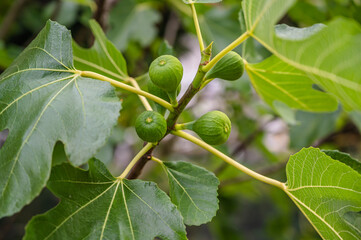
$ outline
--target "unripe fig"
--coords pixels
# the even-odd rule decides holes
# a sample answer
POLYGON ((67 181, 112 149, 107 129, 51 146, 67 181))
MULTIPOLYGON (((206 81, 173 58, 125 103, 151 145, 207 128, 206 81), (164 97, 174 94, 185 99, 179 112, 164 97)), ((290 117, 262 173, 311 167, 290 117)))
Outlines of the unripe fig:
POLYGON ((136 120, 135 127, 137 133, 139 137, 143 140, 147 142, 157 142, 162 139, 165 134, 167 130, 167 124, 165 118, 159 113, 152 111, 146 111, 141 114, 140 114, 136 120))
POLYGON ((213 145, 219 145, 225 143, 229 137, 231 130, 231 122, 226 114, 222 112, 218 111, 212 111, 207 113, 198 119, 192 126, 192 130, 197 133, 202 140, 207 143, 213 145))
POLYGON ((151 81, 157 86, 168 93, 174 93, 177 89, 180 83, 183 76, 183 67, 180 61, 176 57, 169 55, 163 55, 154 60, 150 65, 149 74, 151 81))
POLYGON ((218 78, 231 81, 239 79, 243 74, 244 70, 244 63, 242 57, 237 53, 233 51, 227 53, 224 57, 215 64, 212 69, 209 70, 204 78, 209 79, 218 78))

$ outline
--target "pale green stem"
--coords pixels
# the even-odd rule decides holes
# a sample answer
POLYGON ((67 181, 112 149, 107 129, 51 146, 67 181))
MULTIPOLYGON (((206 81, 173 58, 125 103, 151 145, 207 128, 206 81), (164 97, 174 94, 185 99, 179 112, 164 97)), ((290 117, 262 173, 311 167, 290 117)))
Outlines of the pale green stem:
POLYGON ((193 126, 195 122, 196 121, 192 121, 190 122, 178 124, 177 123, 174 127, 175 130, 184 130, 189 129, 187 130, 192 130, 193 126))
POLYGON ((173 92, 168 92, 167 94, 170 100, 171 105, 175 108, 178 106, 177 96, 177 92, 175 91, 173 92))
MULTIPOLYGON (((144 96, 138 95, 139 98, 142 103, 147 111, 153 111, 153 110, 148 101, 144 96)), ((137 82, 134 78, 129 78, 129 81, 134 87, 135 88, 139 90, 141 90, 137 82)))
POLYGON ((131 86, 127 84, 125 84, 110 78, 94 72, 88 71, 76 71, 76 73, 84 77, 87 77, 104 81, 111 83, 114 86, 128 91, 145 97, 153 101, 166 108, 173 113, 174 109, 171 104, 164 100, 156 96, 144 91, 131 86))
POLYGON ((163 161, 153 156, 152 155, 151 160, 152 160, 162 165, 163 163, 163 161))
POLYGON ((118 178, 120 179, 124 179, 128 174, 130 171, 143 155, 147 153, 154 145, 154 143, 148 143, 148 144, 144 146, 142 150, 139 152, 138 153, 131 161, 123 172, 118 178))
POLYGON ((205 47, 204 48, 204 43, 201 31, 197 14, 196 9, 194 3, 189 4, 191 5, 191 6, 193 17, 195 27, 198 40, 199 41, 200 49, 201 53, 203 51, 205 47))
POLYGON ((203 81, 201 86, 200 89, 201 90, 208 84, 215 79, 213 78, 209 79, 208 79, 204 81, 203 81))
POLYGON ((239 45, 249 37, 249 33, 247 32, 246 32, 243 34, 237 39, 225 48, 219 53, 206 65, 201 69, 205 72, 208 72, 216 63, 228 53, 238 46, 239 45))
POLYGON ((174 135, 181 137, 192 142, 208 151, 239 170, 252 177, 258 180, 263 182, 277 187, 283 190, 286 188, 285 184, 276 180, 262 175, 248 168, 229 157, 208 144, 201 140, 185 132, 181 131, 172 131, 171 133, 174 135))

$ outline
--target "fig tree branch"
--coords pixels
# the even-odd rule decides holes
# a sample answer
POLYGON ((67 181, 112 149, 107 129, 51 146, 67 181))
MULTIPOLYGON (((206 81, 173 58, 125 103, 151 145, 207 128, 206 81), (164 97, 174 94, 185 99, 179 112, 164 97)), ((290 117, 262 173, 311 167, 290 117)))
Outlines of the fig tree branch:
MULTIPOLYGON (((211 56, 211 45, 201 53, 202 57, 201 62, 199 66, 198 71, 192 83, 179 101, 178 106, 173 109, 175 110, 170 113, 167 119, 167 125, 168 129, 166 134, 164 137, 170 133, 173 129, 180 115, 191 100, 195 95, 199 92, 201 83, 206 73, 202 71, 202 67, 208 62, 211 56)), ((151 153, 154 147, 146 154, 145 154, 137 164, 130 172, 128 177, 132 179, 138 177, 146 163, 151 159, 151 153)))

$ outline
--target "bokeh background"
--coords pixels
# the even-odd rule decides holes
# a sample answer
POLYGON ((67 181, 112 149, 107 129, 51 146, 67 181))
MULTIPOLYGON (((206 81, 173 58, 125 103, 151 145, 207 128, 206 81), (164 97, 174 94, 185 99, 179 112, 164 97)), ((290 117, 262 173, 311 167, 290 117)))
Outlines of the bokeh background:
MULTIPOLYGON (((88 27, 89 19, 95 18, 101 25, 109 38, 124 55, 127 61, 130 76, 138 78, 142 88, 146 89, 148 65, 160 54, 167 52, 180 58, 185 70, 182 82, 182 91, 186 89, 197 69, 200 57, 189 6, 180 0, 0 0, 0 73, 10 65, 13 60, 34 38, 48 19, 56 20, 71 30, 74 40, 83 47, 90 47, 94 39, 88 27)), ((191 103, 180 119, 184 122, 194 120, 210 110, 220 110, 226 112, 232 122, 232 131, 229 142, 217 148, 230 155, 238 161, 261 173, 285 181, 285 166, 289 156, 304 147, 313 146, 325 149, 338 149, 359 158, 361 151, 361 114, 356 112, 347 115, 341 107, 337 112, 319 114, 296 111, 281 117, 277 115, 259 98, 250 84, 249 78, 245 75, 234 83, 214 79, 191 103)), ((198 164, 214 172, 222 180, 219 191, 220 207, 217 215, 209 224, 188 228, 188 237, 192 240, 258 240, 321 239, 287 196, 279 190, 255 181, 190 143, 170 136, 155 151, 156 156, 167 161, 184 160, 198 164)), ((133 127, 136 116, 144 110, 136 95, 118 91, 123 103, 119 122, 107 144, 98 152, 97 157, 106 163, 114 174, 119 174, 143 144, 138 138, 133 127)), ((213 41, 215 54, 242 34, 242 25, 239 21, 240 0, 225 0, 219 4, 197 5, 201 27, 207 44, 213 41)), ((340 16, 351 18, 361 23, 361 0, 299 0, 279 22, 298 27, 310 26, 316 23, 325 23, 340 16)), ((35 215, 45 212, 56 205, 59 201, 45 188, 40 196, 14 216, 0 219, 0 240, 12 240, 21 239, 27 222, 35 215)), ((167 180, 160 167, 148 162, 140 178, 157 182, 161 188, 167 191, 167 180)), ((253 48, 246 57, 248 62, 260 62, 271 54, 254 41, 253 48)), ((53 163, 66 159, 62 144, 58 143, 54 150, 53 163)), ((3 130, 0 134, 0 147, 4 144, 8 132, 3 130)), ((242 54, 242 45, 235 50, 242 54)))

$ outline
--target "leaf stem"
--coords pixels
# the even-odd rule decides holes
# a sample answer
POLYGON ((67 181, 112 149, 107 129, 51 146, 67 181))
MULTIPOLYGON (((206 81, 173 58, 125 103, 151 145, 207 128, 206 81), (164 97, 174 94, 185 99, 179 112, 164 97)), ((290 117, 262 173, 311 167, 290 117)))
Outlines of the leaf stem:
POLYGON ((204 43, 201 31, 197 14, 195 6, 195 4, 193 3, 190 4, 192 10, 193 18, 195 27, 198 40, 199 41, 200 49, 201 53, 203 51, 205 47, 204 48, 204 43))
POLYGON ((192 121, 190 122, 178 124, 177 123, 174 127, 175 130, 184 130, 189 129, 187 130, 192 130, 193 126, 195 122, 196 121, 192 121))
POLYGON ((157 158, 153 156, 152 155, 151 160, 152 160, 162 165, 163 163, 163 161, 158 158, 157 158))
MULTIPOLYGON (((144 96, 138 95, 139 98, 142 103, 147 111, 153 111, 153 110, 148 101, 144 96)), ((128 80, 131 84, 135 88, 139 90, 141 90, 137 82, 134 78, 128 78, 128 80)))
POLYGON ((206 65, 201 69, 205 72, 208 72, 215 64, 229 52, 231 51, 239 45, 249 37, 249 33, 247 32, 245 32, 237 39, 225 48, 219 53, 206 65))
POLYGON ((153 149, 154 143, 147 143, 142 149, 142 150, 138 152, 138 153, 131 161, 123 172, 119 177, 116 178, 120 179, 124 179, 128 174, 133 167, 143 155, 147 153, 152 147, 153 149))
POLYGON ((285 184, 276 180, 262 175, 250 169, 239 163, 234 160, 216 149, 203 141, 183 131, 172 131, 171 133, 174 135, 178 136, 190 141, 208 151, 239 170, 252 177, 258 180, 263 182, 277 187, 283 190, 286 188, 285 184))
POLYGON ((112 85, 116 87, 121 88, 128 91, 145 97, 153 101, 166 108, 173 113, 174 109, 171 104, 164 100, 160 98, 145 91, 138 89, 127 84, 123 83, 97 73, 89 71, 77 71, 77 73, 81 75, 83 77, 87 77, 111 83, 112 85))

